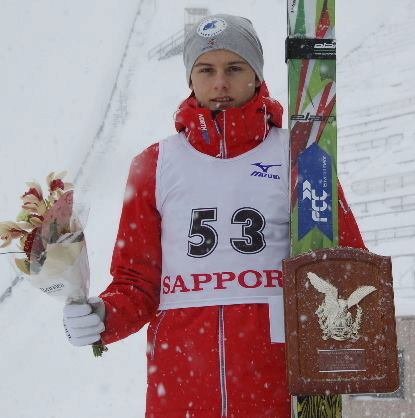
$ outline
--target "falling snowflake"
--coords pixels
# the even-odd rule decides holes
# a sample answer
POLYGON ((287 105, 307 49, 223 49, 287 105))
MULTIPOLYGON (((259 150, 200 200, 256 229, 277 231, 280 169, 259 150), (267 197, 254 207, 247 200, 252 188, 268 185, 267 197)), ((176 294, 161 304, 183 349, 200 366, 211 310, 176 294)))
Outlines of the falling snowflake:
POLYGON ((166 390, 163 384, 164 383, 159 383, 157 387, 157 393, 159 397, 164 397, 166 394, 166 390))

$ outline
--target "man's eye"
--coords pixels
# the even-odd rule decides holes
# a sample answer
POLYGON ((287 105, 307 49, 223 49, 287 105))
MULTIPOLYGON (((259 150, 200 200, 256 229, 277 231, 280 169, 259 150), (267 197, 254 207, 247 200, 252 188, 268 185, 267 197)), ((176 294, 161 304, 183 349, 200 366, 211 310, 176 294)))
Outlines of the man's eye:
POLYGON ((243 71, 242 70, 242 68, 238 66, 233 66, 229 67, 229 70, 233 72, 243 71))
POLYGON ((201 73, 208 73, 212 71, 212 69, 208 67, 204 67, 206 68, 202 68, 198 71, 201 73))

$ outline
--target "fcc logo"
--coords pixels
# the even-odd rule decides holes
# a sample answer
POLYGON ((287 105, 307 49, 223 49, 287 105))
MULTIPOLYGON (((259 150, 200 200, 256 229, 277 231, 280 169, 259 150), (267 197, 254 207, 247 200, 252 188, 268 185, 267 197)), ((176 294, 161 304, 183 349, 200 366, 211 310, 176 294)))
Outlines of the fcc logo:
POLYGON ((226 21, 224 19, 218 18, 211 18, 206 20, 205 20, 200 23, 197 29, 197 33, 201 36, 205 38, 209 38, 217 35, 221 33, 226 29, 227 25, 226 21))

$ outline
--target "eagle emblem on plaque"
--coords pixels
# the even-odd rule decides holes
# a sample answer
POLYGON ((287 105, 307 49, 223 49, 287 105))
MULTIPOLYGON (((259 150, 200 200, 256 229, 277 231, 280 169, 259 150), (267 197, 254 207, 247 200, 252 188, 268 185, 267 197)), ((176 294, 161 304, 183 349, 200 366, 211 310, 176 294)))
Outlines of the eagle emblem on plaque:
POLYGON ((325 340, 332 338, 339 341, 350 340, 355 341, 360 337, 358 333, 360 328, 363 314, 363 310, 359 305, 360 301, 377 289, 373 286, 361 286, 354 290, 347 299, 338 298, 338 289, 328 281, 311 272, 307 272, 307 276, 314 288, 325 295, 324 301, 315 312, 318 317, 319 324, 323 332, 322 338, 325 340), (356 305, 356 314, 354 319, 350 309, 356 305))

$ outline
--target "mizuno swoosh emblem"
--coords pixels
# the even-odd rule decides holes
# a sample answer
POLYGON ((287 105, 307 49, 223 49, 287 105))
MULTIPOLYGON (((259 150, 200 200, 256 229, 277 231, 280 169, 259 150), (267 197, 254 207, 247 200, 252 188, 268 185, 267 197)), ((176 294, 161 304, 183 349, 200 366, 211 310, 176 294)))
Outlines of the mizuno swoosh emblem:
POLYGON ((264 164, 261 162, 256 163, 250 164, 258 167, 265 173, 267 173, 270 167, 278 167, 282 165, 280 164, 264 164))

